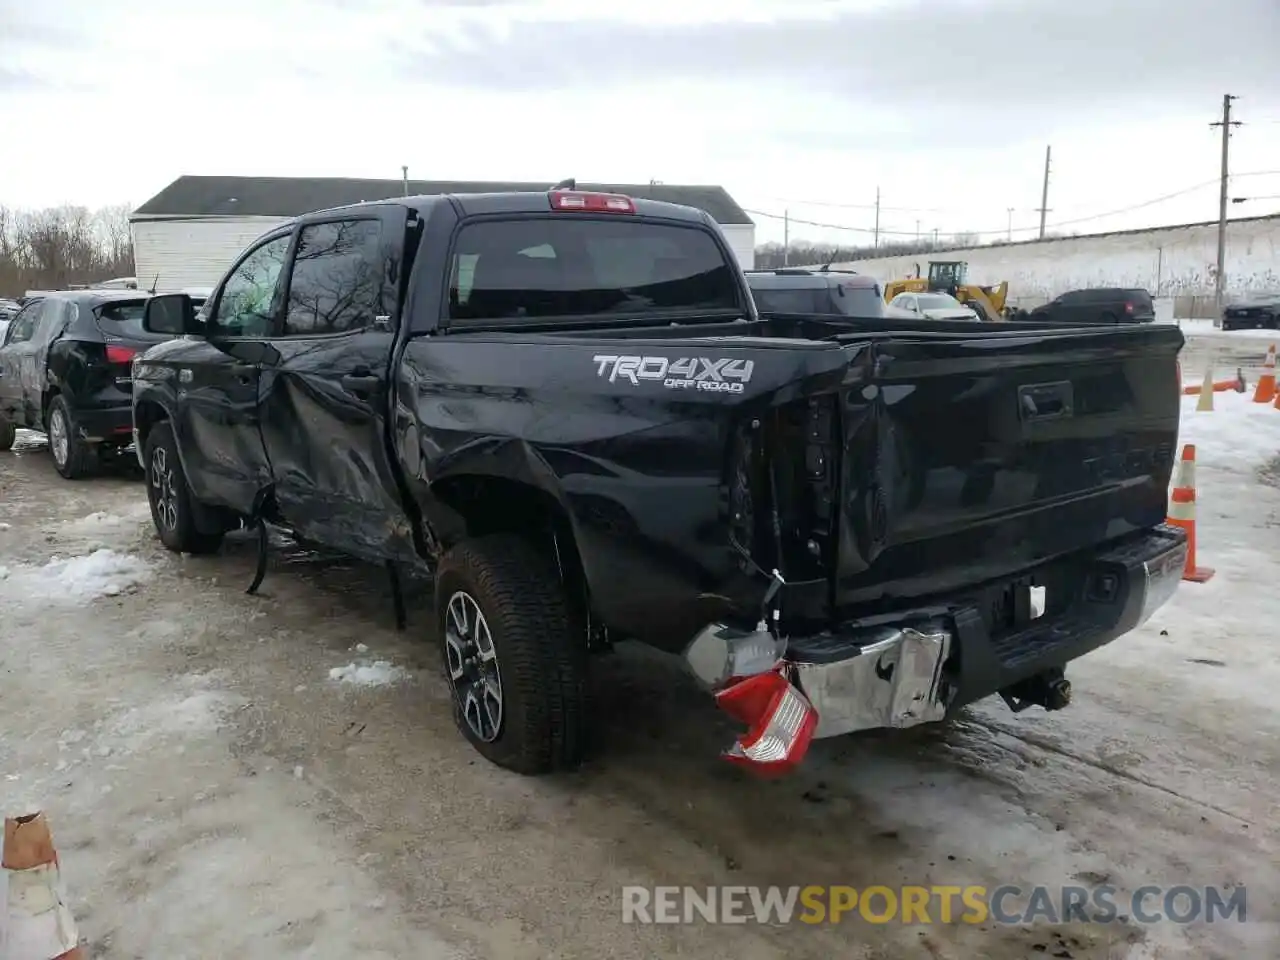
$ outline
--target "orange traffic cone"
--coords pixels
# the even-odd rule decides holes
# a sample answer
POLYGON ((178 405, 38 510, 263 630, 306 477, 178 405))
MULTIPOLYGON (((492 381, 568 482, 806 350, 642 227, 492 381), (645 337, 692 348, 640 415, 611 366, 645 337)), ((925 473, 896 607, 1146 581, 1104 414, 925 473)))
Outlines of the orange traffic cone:
POLYGON ((1257 403, 1265 403, 1272 402, 1277 396, 1277 388, 1275 375, 1276 357, 1276 344, 1270 344, 1263 366, 1263 371, 1256 386, 1253 401, 1257 403))
MULTIPOLYGON (((1235 376, 1228 379, 1214 381, 1211 388, 1215 392, 1230 392, 1245 393, 1247 389, 1247 382, 1240 367, 1235 376)), ((1188 396, 1202 394, 1203 385, 1191 385, 1183 388, 1183 394, 1188 396)))
POLYGON ((41 812, 4 820, 2 867, 7 884, 6 922, 0 956, 6 960, 83 960, 84 954, 79 947, 76 923, 66 904, 61 882, 59 863, 47 822, 41 812))
POLYGON ((1183 449, 1173 490, 1168 515, 1168 523, 1186 530, 1188 549, 1182 580, 1201 583, 1206 582, 1216 573, 1213 569, 1196 566, 1196 530, 1195 507, 1196 503, 1195 480, 1195 444, 1186 444, 1183 449))

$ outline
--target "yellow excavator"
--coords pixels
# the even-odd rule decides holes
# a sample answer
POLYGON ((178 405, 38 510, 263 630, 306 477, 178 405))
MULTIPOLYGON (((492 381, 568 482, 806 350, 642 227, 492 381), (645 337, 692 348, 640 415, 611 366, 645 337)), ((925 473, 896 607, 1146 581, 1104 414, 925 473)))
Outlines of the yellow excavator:
POLYGON ((884 297, 887 303, 899 294, 906 292, 937 292, 949 294, 976 311, 984 320, 993 322, 1007 318, 1006 308, 1008 289, 1008 280, 990 288, 967 283, 967 263, 959 261, 929 261, 927 277, 922 277, 917 263, 915 277, 890 281, 884 285, 884 297))

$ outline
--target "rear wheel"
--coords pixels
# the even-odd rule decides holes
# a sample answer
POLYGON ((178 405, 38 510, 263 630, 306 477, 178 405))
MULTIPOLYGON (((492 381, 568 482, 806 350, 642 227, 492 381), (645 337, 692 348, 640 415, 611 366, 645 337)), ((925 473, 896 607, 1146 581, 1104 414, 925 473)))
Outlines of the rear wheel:
POLYGON ((578 765, 584 749, 586 690, 586 639, 575 630, 565 592, 552 562, 531 544, 513 535, 496 535, 463 542, 445 555, 437 571, 436 594, 437 622, 444 663, 453 694, 455 723, 475 749, 495 764, 523 774, 539 774, 578 765))
POLYGON ((0 416, 0 452, 11 450, 16 440, 16 429, 13 423, 0 416))
POLYGON ((144 453, 148 499, 154 524, 161 541, 170 551, 197 554, 213 553, 218 549, 223 539, 223 533, 211 534, 200 531, 196 525, 193 507, 194 500, 180 460, 171 426, 166 420, 154 425, 148 435, 144 453))
POLYGON ((58 473, 65 478, 71 480, 80 479, 90 472, 96 453, 95 448, 78 437, 74 418, 63 396, 59 395, 54 397, 47 415, 46 428, 51 454, 58 473))

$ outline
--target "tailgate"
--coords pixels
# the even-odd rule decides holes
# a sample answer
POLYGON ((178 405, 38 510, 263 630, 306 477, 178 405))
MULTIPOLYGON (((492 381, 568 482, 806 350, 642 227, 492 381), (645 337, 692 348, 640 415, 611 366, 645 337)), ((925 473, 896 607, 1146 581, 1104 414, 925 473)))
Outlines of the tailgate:
POLYGON ((1176 327, 1158 326, 992 332, 969 336, 894 336, 872 342, 870 353, 852 372, 842 397, 840 423, 844 444, 833 600, 839 608, 873 599, 918 597, 984 581, 1163 522, 1178 433, 1180 398, 1176 357, 1184 338, 1176 327))

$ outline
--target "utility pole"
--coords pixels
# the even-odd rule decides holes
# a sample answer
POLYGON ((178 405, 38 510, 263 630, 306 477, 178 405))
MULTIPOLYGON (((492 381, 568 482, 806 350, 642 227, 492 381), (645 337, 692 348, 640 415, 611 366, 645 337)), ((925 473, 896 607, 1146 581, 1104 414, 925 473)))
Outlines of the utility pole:
POLYGON ((783 267, 789 266, 789 210, 784 210, 784 236, 783 267))
POLYGON ((921 234, 921 222, 918 218, 916 221, 916 226, 915 237, 917 244, 919 243, 921 234))
POLYGON ((1045 239, 1046 217, 1048 211, 1047 202, 1051 164, 1051 144, 1046 149, 1042 191, 1042 202, 1039 211, 1040 215, 1039 234, 1039 240, 1045 239))
POLYGON ((933 244, 935 248, 938 246, 939 240, 939 228, 934 227, 933 232, 933 244))
POLYGON ((1222 112, 1222 120, 1209 125, 1222 128, 1220 187, 1220 198, 1215 285, 1215 319, 1221 316, 1225 286, 1225 258, 1229 181, 1229 148, 1231 127, 1240 125, 1240 121, 1232 121, 1231 116, 1231 104, 1237 97, 1226 93, 1223 98, 1222 112))
POLYGON ((1015 208, 1009 207, 1011 208, 1007 208, 1008 221, 1007 232, 1007 241, 1011 243, 1012 237, 1012 218, 1015 208))
POLYGON ((878 250, 880 230, 880 189, 878 186, 876 189, 875 214, 874 243, 874 248, 878 250))
POLYGON ((409 196, 409 190, 408 169, 407 165, 402 165, 403 192, 405 197, 409 196))

